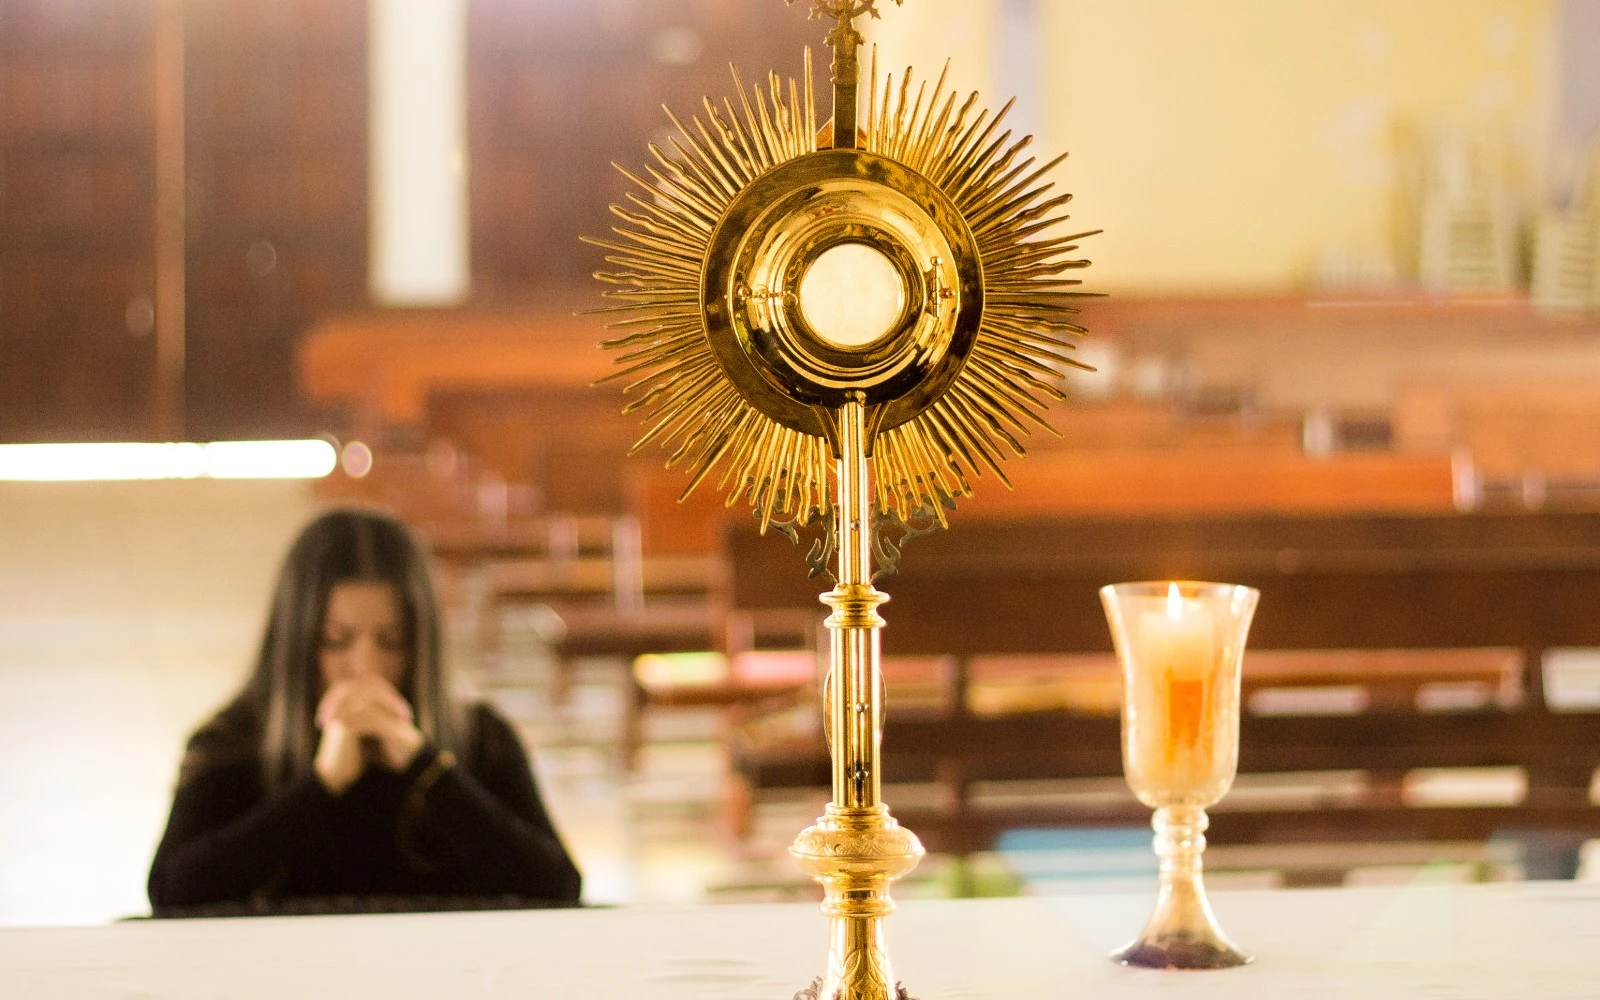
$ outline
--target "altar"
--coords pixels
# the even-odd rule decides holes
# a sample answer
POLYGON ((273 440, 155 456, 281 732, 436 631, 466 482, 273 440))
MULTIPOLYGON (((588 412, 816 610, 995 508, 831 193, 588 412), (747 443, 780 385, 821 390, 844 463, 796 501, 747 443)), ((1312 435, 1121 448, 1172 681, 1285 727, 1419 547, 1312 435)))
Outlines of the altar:
MULTIPOLYGON (((787 1000, 817 974, 826 932, 811 904, 132 922, 103 927, 0 930, 0 994, 10 1000, 324 1000, 368 997, 386 1000, 524 1000, 541 997, 583 997, 599 1000, 787 1000)), ((1594 997, 1598 992, 1593 957, 1600 948, 1600 887, 1581 883, 1419 884, 1398 887, 1216 892, 1212 902, 1232 934, 1258 956, 1251 967, 1215 972, 1161 972, 1121 968, 1104 957, 1138 930, 1151 903, 1143 894, 903 902, 890 927, 897 972, 919 1000, 1014 1000, 1027 997, 1361 997, 1365 1000, 1594 997)))

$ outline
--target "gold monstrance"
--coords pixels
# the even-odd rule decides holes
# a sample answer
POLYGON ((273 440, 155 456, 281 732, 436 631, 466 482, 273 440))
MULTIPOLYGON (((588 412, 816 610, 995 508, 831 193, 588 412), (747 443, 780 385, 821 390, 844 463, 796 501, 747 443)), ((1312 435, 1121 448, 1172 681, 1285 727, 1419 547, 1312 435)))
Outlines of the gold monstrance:
POLYGON ((612 342, 633 410, 648 411, 650 427, 639 443, 658 442, 690 473, 685 496, 717 468, 730 505, 742 498, 753 506, 763 528, 825 526, 824 558, 836 544, 835 588, 820 599, 833 609, 824 719, 832 760, 832 802, 790 848, 798 863, 823 885, 831 932, 827 975, 796 996, 824 1000, 890 1000, 898 995, 880 925, 893 908, 888 886, 915 866, 924 849, 881 802, 879 760, 884 705, 877 607, 889 598, 873 586, 874 526, 938 523, 986 469, 1009 486, 1000 464, 1037 425, 1065 366, 1083 367, 1067 356, 1077 282, 1063 275, 1089 262, 1066 258, 1084 234, 1049 236, 1069 198, 1042 179, 1061 159, 1039 166, 1001 125, 1007 111, 974 113, 976 92, 960 104, 941 79, 932 87, 872 74, 864 125, 858 124, 859 16, 878 16, 875 0, 812 0, 811 17, 831 19, 833 120, 818 128, 809 49, 802 78, 746 88, 734 72, 738 96, 685 121, 667 112, 677 132, 641 176, 618 167, 637 188, 615 212, 619 240, 594 240, 621 271, 599 273, 625 334, 612 342))

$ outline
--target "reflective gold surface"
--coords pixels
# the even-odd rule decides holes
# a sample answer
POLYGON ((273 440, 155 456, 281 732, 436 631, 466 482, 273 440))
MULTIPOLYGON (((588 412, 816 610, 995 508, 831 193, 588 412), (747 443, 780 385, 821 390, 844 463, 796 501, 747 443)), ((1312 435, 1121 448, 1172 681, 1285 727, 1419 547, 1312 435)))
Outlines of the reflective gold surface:
POLYGON ((800 867, 822 884, 825 894, 823 910, 830 920, 830 952, 820 998, 888 1000, 894 983, 880 920, 893 911, 889 885, 912 870, 924 852, 915 835, 899 826, 881 801, 880 750, 883 711, 879 632, 884 623, 876 609, 888 598, 871 585, 871 531, 865 439, 865 407, 855 399, 843 406, 840 415, 842 457, 837 461, 841 530, 835 589, 821 598, 834 610, 827 620, 832 645, 824 708, 832 762, 833 798, 823 817, 797 837, 790 850, 800 867))
POLYGON ((891 159, 860 150, 825 150, 785 164, 756 181, 730 205, 714 233, 705 265, 702 291, 708 341, 727 373, 763 413, 787 427, 820 437, 831 437, 833 418, 817 409, 836 410, 854 393, 869 407, 887 407, 871 421, 884 431, 902 425, 938 401, 959 374, 976 341, 983 313, 982 269, 976 247, 958 210, 933 184, 891 159), (850 242, 872 247, 893 263, 906 307, 888 335, 856 350, 839 349, 818 337, 805 320, 797 294, 802 275, 822 253, 850 242))
POLYGON ((830 461, 837 452, 837 405, 851 389, 866 392, 873 506, 909 522, 921 508, 943 514, 987 472, 1005 484, 1004 459, 1021 453, 1034 429, 1052 431, 1042 413, 1070 367, 1079 281, 1067 275, 1089 262, 1071 257, 1084 233, 1052 236, 1068 199, 1045 177, 1063 158, 1041 165, 1025 154, 1032 137, 1013 139, 999 114, 977 111, 977 93, 959 102, 943 80, 914 87, 911 75, 872 81, 859 134, 863 149, 821 149, 809 54, 802 79, 738 87, 738 95, 686 120, 672 116, 677 133, 642 173, 622 170, 633 184, 612 239, 591 240, 619 270, 600 272, 620 336, 611 341, 631 410, 650 413, 650 427, 639 443, 668 448, 668 464, 688 470, 687 493, 711 476, 732 502, 751 503, 761 519, 806 524, 833 511, 830 461), (854 240, 871 246, 896 263, 907 307, 896 332, 859 352, 841 351, 807 329, 795 292, 809 264, 829 248, 854 240))
POLYGON ((643 176, 623 171, 635 185, 614 240, 594 240, 621 271, 601 273, 625 334, 605 346, 619 350, 630 410, 649 410, 654 424, 638 444, 657 441, 689 468, 689 491, 721 465, 718 487, 753 504, 764 531, 773 520, 790 528, 831 514, 837 546, 836 588, 829 593, 830 666, 825 685, 825 726, 831 750, 833 798, 826 811, 790 848, 799 865, 822 884, 831 931, 827 974, 804 995, 819 1000, 888 1000, 898 994, 880 922, 893 910, 889 885, 913 869, 924 850, 881 801, 880 748, 884 712, 877 609, 888 597, 873 587, 873 521, 938 521, 987 469, 1004 483, 1003 455, 1020 455, 1031 427, 1049 428, 1040 411, 1071 361, 1067 338, 1083 331, 1067 319, 1079 282, 1063 276, 1088 262, 1067 258, 1080 235, 1049 238, 1044 232, 1066 219, 1044 176, 1059 160, 1038 168, 1000 123, 1005 114, 974 113, 976 93, 959 106, 941 80, 912 94, 910 72, 880 89, 874 68, 863 127, 858 122, 858 16, 877 15, 874 0, 812 0, 812 17, 834 19, 832 128, 818 129, 809 52, 802 84, 770 77, 765 88, 738 86, 740 104, 705 102, 705 116, 673 121, 679 132, 643 176), (881 284, 863 290, 878 315, 844 337, 850 322, 819 329, 801 294, 814 267, 843 248, 870 255, 881 284), (837 148, 816 148, 825 133, 837 148))

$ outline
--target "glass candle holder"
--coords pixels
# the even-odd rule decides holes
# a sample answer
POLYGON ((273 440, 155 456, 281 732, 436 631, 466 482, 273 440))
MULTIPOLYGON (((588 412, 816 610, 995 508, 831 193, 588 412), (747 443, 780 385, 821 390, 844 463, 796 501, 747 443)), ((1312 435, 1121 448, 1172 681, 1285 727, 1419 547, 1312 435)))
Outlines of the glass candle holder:
POLYGON ((1141 803, 1153 809, 1154 847, 1160 861, 1160 888, 1155 910, 1138 939, 1112 956, 1122 964, 1153 968, 1212 969, 1243 965, 1253 960, 1222 932, 1207 901, 1202 879, 1202 857, 1208 820, 1205 810, 1223 797, 1236 776, 1238 753, 1241 661, 1259 591, 1243 586, 1182 581, 1115 584, 1100 590, 1124 678, 1123 757, 1126 780, 1141 803))

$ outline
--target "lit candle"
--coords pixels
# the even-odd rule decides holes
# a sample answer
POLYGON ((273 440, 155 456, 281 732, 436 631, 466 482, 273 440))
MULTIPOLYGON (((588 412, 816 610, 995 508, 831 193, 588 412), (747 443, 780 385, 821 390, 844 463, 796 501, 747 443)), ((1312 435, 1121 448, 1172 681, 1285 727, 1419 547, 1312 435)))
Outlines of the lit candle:
POLYGON ((1155 708, 1155 718, 1142 730, 1149 742, 1144 755, 1158 784, 1187 783, 1211 770, 1214 721, 1211 712, 1213 667, 1213 622, 1211 614, 1200 602, 1184 601, 1175 582, 1169 585, 1165 610, 1142 613, 1137 637, 1141 648, 1139 658, 1155 688, 1149 704, 1155 708))

